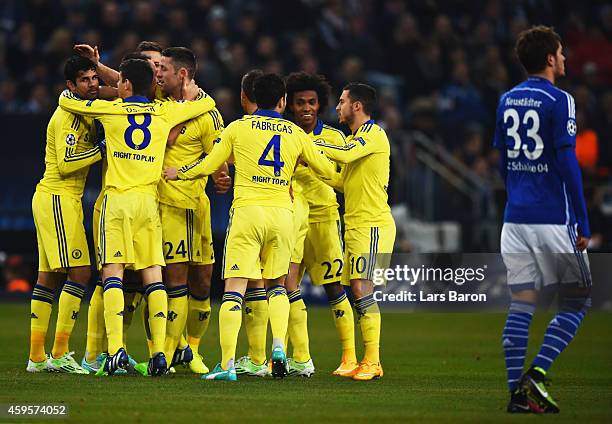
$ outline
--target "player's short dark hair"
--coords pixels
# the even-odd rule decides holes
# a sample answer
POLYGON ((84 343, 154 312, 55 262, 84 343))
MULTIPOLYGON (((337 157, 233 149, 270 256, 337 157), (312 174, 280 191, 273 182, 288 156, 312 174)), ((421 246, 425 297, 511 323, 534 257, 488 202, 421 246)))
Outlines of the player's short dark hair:
POLYGON ((515 47, 515 51, 518 58, 522 65, 529 74, 541 72, 546 68, 547 64, 548 55, 555 56, 561 42, 560 36, 556 33, 552 27, 538 25, 523 31, 519 34, 515 47))
POLYGON ((266 109, 272 109, 276 106, 280 99, 284 97, 286 93, 285 83, 279 75, 274 73, 267 73, 255 79, 254 84, 254 92, 255 102, 259 108, 266 109))
POLYGON ((133 94, 136 95, 148 96, 153 82, 153 71, 149 62, 141 59, 128 59, 120 64, 119 70, 123 79, 128 79, 132 84, 133 90, 133 94))
POLYGON ((187 70, 189 79, 192 79, 195 75, 197 64, 196 60, 195 55, 190 49, 183 47, 168 47, 161 52, 162 56, 167 57, 172 59, 175 67, 177 70, 183 67, 187 70))
POLYGON ((319 74, 310 74, 302 71, 291 73, 286 80, 287 100, 287 104, 292 104, 294 96, 296 92, 311 90, 317 92, 318 100, 320 106, 319 113, 323 113, 328 105, 331 91, 331 87, 324 76, 319 74))
POLYGON ((80 72, 91 70, 96 70, 96 64, 91 60, 87 58, 78 55, 74 55, 69 58, 66 62, 64 68, 64 75, 66 80, 69 80, 76 84, 76 80, 78 77, 80 72))
POLYGON ((146 61, 150 59, 149 56, 146 55, 140 52, 130 52, 123 56, 122 61, 122 62, 131 59, 137 59, 144 60, 146 61))
POLYGON ((245 94, 249 101, 255 103, 254 88, 254 82, 259 76, 265 75, 263 71, 259 69, 253 69, 248 72, 242 77, 241 84, 241 89, 245 94))
POLYGON ((360 83, 349 83, 342 89, 348 91, 348 95, 352 102, 356 102, 358 101, 362 104, 363 110, 366 115, 371 115, 376 108, 377 102, 377 95, 376 90, 372 87, 366 84, 360 83))
POLYGON ((150 51, 156 51, 161 53, 163 50, 162 46, 158 43, 154 41, 143 41, 138 44, 138 45, 136 49, 137 52, 150 51))

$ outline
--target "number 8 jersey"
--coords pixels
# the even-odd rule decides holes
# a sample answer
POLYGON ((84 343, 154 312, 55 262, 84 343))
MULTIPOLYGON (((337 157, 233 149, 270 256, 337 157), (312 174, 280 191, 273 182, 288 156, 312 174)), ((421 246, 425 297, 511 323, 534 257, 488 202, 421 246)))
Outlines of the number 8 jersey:
POLYGON ((529 77, 527 80, 502 95, 497 111, 494 144, 507 159, 501 162, 506 168, 507 201, 504 222, 527 224, 574 224, 576 220, 569 194, 560 172, 557 156, 557 150, 565 148, 575 148, 575 140, 577 129, 575 118, 575 106, 573 97, 568 93, 555 87, 550 81, 539 77, 529 77))
POLYGON ((171 128, 180 123, 194 118, 211 110, 215 105, 214 100, 202 91, 194 102, 164 102, 157 100, 151 103, 146 97, 138 96, 129 97, 124 100, 119 99, 115 101, 95 100, 85 101, 77 98, 67 90, 60 95, 59 106, 71 112, 99 119, 105 129, 108 167, 105 179, 105 188, 111 188, 120 191, 132 190, 157 195, 157 185, 160 179, 167 139, 171 128))

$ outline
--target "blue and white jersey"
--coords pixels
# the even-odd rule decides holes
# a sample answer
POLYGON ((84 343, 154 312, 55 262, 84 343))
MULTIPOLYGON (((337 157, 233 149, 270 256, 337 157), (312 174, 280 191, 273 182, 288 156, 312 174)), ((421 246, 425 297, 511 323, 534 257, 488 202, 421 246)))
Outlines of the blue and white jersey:
POLYGON ((507 172, 506 180, 507 198, 504 222, 524 224, 563 224, 567 225, 577 223, 570 195, 562 177, 556 152, 562 148, 575 148, 577 128, 575 117, 575 105, 573 97, 568 93, 556 87, 548 80, 538 77, 532 77, 502 95, 497 111, 494 145, 501 150, 503 156, 505 147, 507 172))

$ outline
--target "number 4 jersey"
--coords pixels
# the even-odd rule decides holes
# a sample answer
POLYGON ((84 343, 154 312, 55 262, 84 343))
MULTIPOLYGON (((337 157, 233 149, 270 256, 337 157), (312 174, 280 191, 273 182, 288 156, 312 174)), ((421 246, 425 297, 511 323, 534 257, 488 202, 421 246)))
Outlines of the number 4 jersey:
POLYGON ((575 106, 573 97, 544 78, 532 77, 502 95, 497 112, 494 144, 505 158, 506 173, 507 202, 504 221, 523 224, 574 224, 576 220, 570 194, 562 176, 558 152, 562 149, 574 149, 577 129, 575 118, 575 106))
POLYGON ((179 169, 178 178, 184 180, 192 179, 211 174, 233 153, 236 171, 233 207, 252 206, 263 206, 283 208, 293 210, 289 188, 299 156, 303 159, 317 175, 330 180, 336 173, 336 165, 328 160, 299 126, 282 118, 279 113, 268 110, 258 110, 252 115, 247 115, 227 126, 222 133, 218 142, 207 157, 190 165, 186 165, 179 169))

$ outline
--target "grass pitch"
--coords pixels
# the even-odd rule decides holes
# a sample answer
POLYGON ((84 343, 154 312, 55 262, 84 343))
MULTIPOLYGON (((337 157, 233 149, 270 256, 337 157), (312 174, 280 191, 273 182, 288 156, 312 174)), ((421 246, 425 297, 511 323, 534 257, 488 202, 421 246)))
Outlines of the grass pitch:
MULTIPOLYGON (((25 372, 29 339, 29 304, 5 304, 0 305, 0 404, 68 404, 70 422, 224 422, 335 422, 439 422, 566 422, 612 422, 612 314, 589 313, 575 340, 562 355, 549 374, 554 381, 551 391, 560 404, 561 414, 544 416, 511 416, 505 413, 507 398, 500 334, 506 317, 502 314, 426 313, 383 313, 382 356, 385 375, 380 381, 358 382, 331 376, 331 372, 338 364, 340 354, 334 326, 328 308, 311 308, 309 314, 311 350, 318 371, 311 379, 291 378, 279 380, 243 377, 236 383, 203 381, 181 368, 175 375, 161 378, 146 378, 131 375, 107 378, 43 373, 31 374, 25 372)), ((207 363, 211 368, 219 358, 217 314, 215 313, 201 349, 207 363)), ((128 350, 135 358, 144 360, 146 347, 140 321, 136 316, 129 334, 128 350)), ((85 345, 86 311, 85 304, 72 339, 71 346, 80 362, 85 345)), ((550 315, 537 315, 531 327, 533 336, 530 340, 529 359, 535 354, 550 315)), ((0 422, 36 422, 32 417, 25 419, 0 418, 0 422)), ((241 333, 238 355, 244 354, 246 337, 241 333)), ((47 341, 50 349, 52 330, 47 341)))

